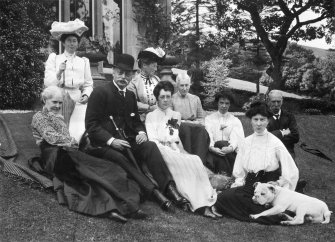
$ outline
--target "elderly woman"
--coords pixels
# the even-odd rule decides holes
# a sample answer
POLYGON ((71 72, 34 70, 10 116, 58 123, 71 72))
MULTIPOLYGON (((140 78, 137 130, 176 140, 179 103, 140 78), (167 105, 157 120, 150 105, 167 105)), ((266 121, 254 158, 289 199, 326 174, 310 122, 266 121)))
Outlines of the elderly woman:
MULTIPOLYGON (((66 23, 54 22, 50 31, 54 37, 60 40, 65 50, 63 54, 57 55, 53 53, 50 54, 45 64, 45 70, 44 85, 47 87, 53 85, 63 87, 66 93, 68 93, 71 98, 75 103, 75 107, 70 117, 68 112, 65 112, 66 108, 63 107, 63 114, 65 121, 69 126, 69 130, 72 137, 73 137, 79 142, 85 130, 85 124, 84 122, 88 98, 93 90, 93 81, 90 69, 90 63, 88 59, 79 57, 76 54, 80 40, 81 34, 88 29, 81 20, 76 19, 75 21, 70 21, 66 23)), ((72 110, 68 111, 71 113, 72 110)))
POLYGON ((128 221, 124 216, 132 218, 143 218, 147 216, 139 209, 140 195, 140 189, 138 185, 127 177, 127 173, 120 167, 114 163, 93 157, 77 150, 79 145, 74 138, 70 136, 68 129, 61 114, 61 108, 63 100, 63 92, 61 88, 54 86, 49 86, 42 93, 43 110, 34 115, 32 121, 32 131, 37 144, 41 150, 41 159, 44 170, 48 173, 53 176, 54 188, 57 193, 57 197, 60 204, 64 204, 68 206, 70 210, 89 215, 98 216, 104 216, 122 222, 128 221))
POLYGON ((255 220, 249 218, 250 214, 257 214, 267 209, 263 206, 253 203, 252 198, 254 190, 253 184, 256 182, 271 182, 282 187, 294 190, 298 181, 299 173, 294 161, 289 153, 281 141, 266 129, 270 118, 272 114, 265 103, 258 102, 251 105, 251 108, 247 111, 246 116, 250 119, 254 133, 246 138, 239 149, 233 171, 233 175, 236 181, 232 184, 232 188, 224 191, 219 195, 215 205, 218 211, 242 221, 256 222, 264 224, 276 224, 280 222, 280 216, 261 217, 255 220))
POLYGON ((172 84, 167 81, 161 81, 156 86, 154 90, 154 94, 157 100, 158 108, 152 112, 148 114, 145 123, 149 140, 156 142, 157 145, 176 183, 177 188, 181 195, 189 201, 191 211, 196 211, 208 217, 216 218, 220 214, 216 214, 215 211, 211 211, 211 207, 215 203, 217 195, 215 191, 212 187, 209 180, 206 169, 198 156, 189 154, 184 151, 178 135, 178 127, 181 121, 181 117, 180 113, 171 110, 171 99, 174 89, 172 84))
POLYGON ((163 60, 165 56, 165 52, 160 48, 156 48, 150 47, 139 52, 138 58, 138 65, 140 69, 140 74, 136 75, 134 79, 133 79, 126 88, 135 93, 137 101, 138 111, 140 115, 142 121, 144 121, 147 113, 151 112, 157 108, 156 100, 153 94, 153 90, 157 84, 161 80, 155 74, 157 70, 157 64, 163 60))
POLYGON ((214 172, 219 173, 224 172, 231 176, 235 160, 236 155, 236 151, 239 145, 244 138, 244 131, 240 120, 230 113, 229 110, 231 103, 234 103, 234 97, 230 90, 227 89, 215 95, 215 101, 218 107, 218 111, 212 114, 208 115, 205 119, 205 126, 210 138, 210 142, 209 149, 210 152, 207 160, 209 168, 213 169, 214 172))

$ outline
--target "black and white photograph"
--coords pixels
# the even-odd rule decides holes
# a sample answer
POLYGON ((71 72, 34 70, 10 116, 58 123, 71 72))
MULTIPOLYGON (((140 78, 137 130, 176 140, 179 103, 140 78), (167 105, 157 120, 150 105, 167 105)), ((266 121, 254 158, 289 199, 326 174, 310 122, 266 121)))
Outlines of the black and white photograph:
POLYGON ((0 0, 0 242, 32 242, 187 241, 239 241, 243 242, 334 241, 335 177, 335 0, 0 0))

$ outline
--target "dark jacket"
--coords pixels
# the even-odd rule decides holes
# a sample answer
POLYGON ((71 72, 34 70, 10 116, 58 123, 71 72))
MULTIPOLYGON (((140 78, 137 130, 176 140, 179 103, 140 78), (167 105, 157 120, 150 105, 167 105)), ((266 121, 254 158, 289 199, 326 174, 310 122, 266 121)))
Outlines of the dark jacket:
POLYGON ((113 116, 113 118, 118 127, 124 130, 125 134, 130 138, 135 138, 139 131, 145 131, 145 128, 139 117, 135 94, 127 89, 125 97, 121 96, 113 82, 106 85, 96 87, 93 91, 89 98, 87 109, 86 111, 85 124, 90 140, 93 146, 105 146, 110 138, 120 138, 116 129, 111 121, 110 116, 113 116))
POLYGON ((299 140, 299 133, 297 125, 296 120, 293 114, 284 110, 281 110, 281 114, 279 120, 275 120, 272 116, 269 120, 269 123, 267 127, 268 131, 275 135, 276 137, 280 139, 288 150, 289 152, 294 154, 294 146, 299 140), (281 131, 279 130, 286 129, 289 128, 291 133, 290 134, 283 137, 281 131))

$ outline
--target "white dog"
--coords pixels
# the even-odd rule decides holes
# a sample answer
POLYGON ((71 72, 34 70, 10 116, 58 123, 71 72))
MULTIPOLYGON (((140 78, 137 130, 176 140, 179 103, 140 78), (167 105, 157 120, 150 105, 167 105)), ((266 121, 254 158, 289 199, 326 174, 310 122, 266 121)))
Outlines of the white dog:
POLYGON ((166 145, 168 146, 175 151, 180 153, 179 144, 180 140, 179 135, 179 131, 178 129, 173 127, 172 125, 168 124, 167 125, 165 131, 165 133, 163 134, 166 145))
POLYGON ((281 224, 288 225, 294 225, 303 224, 305 220, 313 223, 319 223, 326 224, 330 222, 331 211, 329 211, 328 206, 322 201, 318 199, 299 193, 289 190, 289 189, 277 186, 267 183, 262 183, 258 182, 254 184, 255 188, 254 195, 252 199, 255 203, 262 205, 272 205, 272 208, 255 215, 250 215, 251 218, 256 219, 262 216, 269 216, 278 214, 283 213, 287 210, 295 213, 296 214, 294 218, 291 217, 286 214, 282 214, 286 217, 287 221, 282 221, 281 224))

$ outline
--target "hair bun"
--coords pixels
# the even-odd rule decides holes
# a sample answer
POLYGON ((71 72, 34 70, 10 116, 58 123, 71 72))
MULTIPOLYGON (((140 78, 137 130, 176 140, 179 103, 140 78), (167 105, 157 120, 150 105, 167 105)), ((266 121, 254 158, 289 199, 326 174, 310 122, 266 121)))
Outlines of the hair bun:
POLYGON ((255 101, 250 104, 250 108, 254 108, 263 106, 267 106, 267 104, 266 103, 262 101, 257 100, 255 101))

